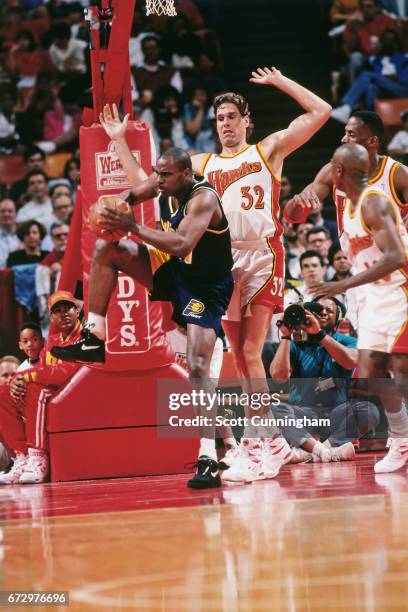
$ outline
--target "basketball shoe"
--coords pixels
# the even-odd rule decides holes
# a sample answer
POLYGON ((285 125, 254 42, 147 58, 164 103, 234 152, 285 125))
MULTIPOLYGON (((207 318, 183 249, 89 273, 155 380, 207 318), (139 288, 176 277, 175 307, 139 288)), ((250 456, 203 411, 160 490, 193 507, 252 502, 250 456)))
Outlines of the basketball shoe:
POLYGON ((263 477, 267 479, 274 478, 279 472, 281 467, 290 461, 292 456, 292 451, 287 441, 282 436, 278 435, 276 437, 270 438, 264 438, 262 441, 262 455, 263 477))
POLYGON ((205 455, 201 455, 198 459, 197 463, 195 464, 196 472, 194 476, 188 481, 187 486, 190 488, 200 489, 221 487, 221 482, 219 474, 218 462, 205 455))
POLYGON ((337 462, 338 461, 349 461, 355 459, 355 450, 354 446, 352 442, 348 442, 336 447, 332 447, 328 439, 322 444, 330 450, 331 456, 331 461, 337 462))
POLYGON ((408 460, 408 438, 393 438, 387 454, 386 456, 374 465, 374 473, 386 473, 393 472, 403 467, 408 460))
POLYGON ((239 446, 235 446, 230 448, 229 448, 222 459, 218 462, 219 469, 224 470, 229 469, 233 463, 235 459, 239 456, 240 452, 240 448, 239 446))
POLYGON ((93 325, 85 324, 82 330, 80 339, 72 344, 64 347, 56 346, 51 349, 51 354, 55 357, 64 361, 92 363, 92 362, 105 363, 105 342, 96 336, 91 331, 93 325))
POLYGON ((230 467, 222 473, 222 481, 228 483, 239 483, 243 484, 252 482, 264 478, 262 458, 263 460, 262 443, 261 439, 244 438, 241 442, 238 452, 231 463, 230 467))
POLYGON ((25 466, 28 459, 23 453, 17 452, 13 460, 12 468, 8 471, 0 473, 0 485, 5 484, 15 484, 19 482, 20 477, 23 472, 25 466))
POLYGON ((302 463, 308 463, 313 462, 313 457, 311 453, 299 447, 300 448, 292 448, 291 450, 292 452, 291 457, 289 463, 295 463, 293 464, 302 463))
POLYGON ((42 450, 31 448, 28 449, 28 460, 25 464, 18 482, 21 484, 30 484, 46 482, 48 480, 49 470, 49 465, 47 453, 42 450))

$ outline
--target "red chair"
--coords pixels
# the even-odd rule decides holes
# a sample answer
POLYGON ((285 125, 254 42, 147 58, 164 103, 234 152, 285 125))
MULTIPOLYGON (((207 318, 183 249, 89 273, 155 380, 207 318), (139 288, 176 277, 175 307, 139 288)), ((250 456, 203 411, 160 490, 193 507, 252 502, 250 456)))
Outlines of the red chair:
POLYGON ((400 98, 398 99, 376 99, 374 107, 375 111, 381 118, 384 124, 387 141, 389 141, 396 132, 401 127, 401 120, 400 116, 403 111, 408 109, 408 98, 400 98))
POLYGON ((24 164, 23 157, 18 155, 6 156, 0 155, 0 182, 6 183, 6 186, 10 186, 13 182, 21 178, 25 175, 27 171, 24 164))

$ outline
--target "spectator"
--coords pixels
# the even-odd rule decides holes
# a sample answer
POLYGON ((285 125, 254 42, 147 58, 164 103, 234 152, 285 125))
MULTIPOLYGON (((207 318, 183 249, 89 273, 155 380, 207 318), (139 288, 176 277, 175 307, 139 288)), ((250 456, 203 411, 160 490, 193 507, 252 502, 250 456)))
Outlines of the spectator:
POLYGON ((315 226, 313 224, 309 222, 304 222, 306 223, 295 224, 294 227, 296 228, 296 232, 299 244, 305 251, 307 247, 306 242, 307 231, 315 226))
POLYGON ((168 20, 166 25, 167 33, 165 40, 167 48, 167 58, 172 66, 178 69, 193 68, 199 56, 204 51, 202 38, 193 33, 191 23, 183 14, 179 14, 175 17, 168 20))
POLYGON ((18 226, 17 233, 18 238, 22 241, 23 245, 22 249, 11 252, 8 257, 6 263, 7 267, 29 264, 30 263, 39 263, 48 253, 48 251, 41 250, 40 244, 46 233, 44 228, 41 223, 32 220, 23 223, 18 226))
POLYGON ((66 8, 66 18, 70 27, 72 40, 73 39, 87 40, 87 30, 84 18, 84 11, 83 7, 80 2, 73 1, 66 8))
POLYGON ((31 31, 27 29, 21 29, 17 35, 15 44, 10 50, 6 62, 6 67, 11 74, 18 79, 17 86, 19 89, 35 87, 36 79, 39 72, 45 71, 50 72, 52 68, 48 53, 38 49, 33 35, 31 31))
POLYGON ((198 87, 205 88, 209 98, 211 101, 217 95, 228 90, 225 82, 216 70, 216 65, 215 61, 211 59, 207 53, 201 53, 197 60, 195 68, 195 73, 189 81, 185 83, 183 90, 187 99, 189 99, 192 95, 193 90, 198 87))
POLYGON ((340 106, 332 111, 332 118, 343 123, 347 123, 352 111, 363 97, 366 110, 373 110, 375 99, 381 95, 387 95, 393 97, 408 97, 408 56, 400 51, 398 35, 394 30, 386 30, 381 36, 381 45, 378 55, 369 58, 369 70, 364 70, 355 80, 348 92, 342 97, 340 106))
POLYGON ((49 304, 51 320, 57 332, 49 337, 40 363, 15 377, 10 388, 10 396, 2 395, 0 399, 0 428, 6 445, 13 455, 13 465, 9 472, 0 475, 0 484, 24 484, 44 482, 48 479, 49 467, 45 426, 46 418, 45 413, 47 401, 65 384, 82 365, 62 363, 52 358, 50 351, 53 346, 69 344, 78 339, 81 329, 78 306, 72 294, 60 291, 51 296, 49 304), (15 401, 19 405, 16 411, 15 401))
POLYGON ((61 222, 57 222, 52 224, 50 231, 51 237, 54 247, 52 251, 45 257, 37 267, 35 273, 35 280, 36 292, 38 299, 38 308, 41 325, 44 335, 48 335, 48 329, 50 321, 48 314, 48 297, 57 289, 60 276, 69 233, 69 226, 61 222))
POLYGON ((50 30, 50 34, 52 43, 49 49, 51 60, 58 71, 65 74, 70 73, 78 73, 85 74, 86 70, 85 51, 87 44, 85 41, 75 38, 71 38, 71 31, 68 23, 60 22, 53 25, 50 30))
POLYGON ((57 197, 61 195, 67 195, 73 203, 73 194, 71 184, 69 180, 65 178, 61 178, 59 179, 53 179, 49 181, 50 195, 52 201, 57 197))
POLYGON ((294 224, 290 223, 283 217, 282 219, 284 243, 286 254, 286 262, 289 278, 294 279, 298 279, 300 276, 300 266, 299 257, 306 249, 299 243, 297 233, 294 224))
POLYGON ((64 176, 69 182, 72 188, 72 192, 74 197, 78 186, 80 182, 80 158, 73 157, 67 161, 64 168, 64 176))
POLYGON ((11 379, 17 371, 20 364, 20 360, 16 357, 11 355, 5 355, 0 360, 0 385, 8 385, 11 379))
MULTIPOLYGON (((339 331, 348 335, 356 335, 358 325, 357 310, 357 302, 355 289, 349 289, 344 293, 336 297, 343 303, 347 310, 347 317, 342 320, 339 331)), ((346 253, 343 252, 339 244, 337 243, 330 246, 328 257, 330 266, 334 269, 334 276, 329 280, 338 281, 352 276, 351 269, 351 263, 346 253)))
POLYGON ((82 123, 81 105, 78 102, 79 97, 78 92, 72 84, 63 86, 59 93, 59 97, 53 110, 50 110, 45 113, 44 126, 44 140, 37 145, 47 153, 51 153, 57 150, 70 148, 71 149, 76 147, 78 141, 79 129, 82 123))
POLYGON ((324 427, 322 425, 298 428, 290 426, 282 426, 282 432, 291 444, 300 450, 294 453, 296 461, 340 461, 353 459, 355 453, 353 443, 379 423, 379 413, 377 407, 369 401, 348 400, 348 390, 352 373, 357 363, 356 339, 337 333, 338 322, 346 309, 334 298, 321 298, 316 301, 324 308, 319 315, 306 314, 307 323, 300 328, 308 335, 305 342, 294 342, 292 338, 293 330, 284 325, 280 327, 281 341, 270 367, 270 372, 273 380, 286 381, 290 376, 288 402, 272 408, 275 418, 308 419, 329 419, 329 425, 324 427), (324 444, 319 440, 326 438, 324 444))
POLYGON ((35 219, 44 225, 47 231, 54 220, 51 201, 49 197, 48 178, 44 172, 40 170, 32 170, 27 174, 28 184, 28 201, 25 205, 21 207, 17 214, 17 223, 32 219, 35 219))
MULTIPOLYGON (((323 259, 325 266, 328 266, 328 252, 330 247, 332 243, 329 231, 324 227, 317 227, 315 226, 309 230, 306 235, 306 242, 307 248, 317 251, 323 259)), ((331 274, 333 270, 327 269, 326 272, 326 276, 331 274)))
POLYGON ((408 6, 406 0, 380 0, 380 5, 384 12, 386 12, 391 15, 397 18, 404 18, 408 17, 408 6))
POLYGON ((359 10, 359 0, 333 0, 330 10, 330 18, 333 24, 337 25, 353 19, 361 20, 362 16, 359 10))
POLYGON ((380 11, 377 0, 359 0, 359 7, 362 17, 348 21, 346 27, 344 34, 344 39, 345 51, 350 57, 350 63, 349 67, 350 77, 350 83, 352 84, 358 73, 362 68, 367 58, 377 52, 378 39, 386 29, 398 27, 396 21, 393 17, 384 14, 380 11))
POLYGON ((12 251, 17 250, 22 246, 16 232, 16 209, 15 202, 12 200, 7 198, 0 201, 0 269, 5 269, 8 256, 12 251))
POLYGON ((310 287, 316 283, 323 281, 326 269, 322 256, 317 251, 311 250, 303 252, 299 259, 300 267, 300 271, 303 278, 304 282, 291 290, 285 293, 285 307, 292 303, 296 303, 301 299, 304 301, 309 301, 313 299, 313 292, 310 291, 310 287))
POLYGON ((213 114, 211 106, 211 102, 205 89, 201 87, 198 87, 193 90, 191 101, 184 106, 183 116, 185 133, 185 138, 188 142, 189 148, 193 149, 197 152, 216 152, 216 140, 213 127, 213 114))
POLYGON ((408 109, 401 113, 401 123, 402 121, 401 129, 394 136, 391 140, 388 145, 388 150, 389 154, 393 156, 401 159, 405 163, 408 152, 408 109))
POLYGON ((10 186, 10 198, 16 202, 18 208, 18 204, 26 193, 28 189, 28 175, 33 170, 39 170, 44 171, 45 155, 43 151, 38 147, 32 144, 24 153, 24 161, 27 169, 27 173, 23 178, 16 181, 10 186))
POLYGON ((52 201, 53 211, 54 217, 59 221, 64 223, 68 225, 70 224, 71 217, 73 210, 73 205, 72 200, 70 196, 63 193, 59 194, 59 196, 57 191, 57 195, 52 197, 52 201))
POLYGON ((181 97, 178 91, 172 86, 165 86, 157 90, 152 110, 146 109, 143 114, 143 120, 149 123, 157 151, 159 148, 161 139, 166 138, 170 138, 176 147, 184 148, 188 148, 188 143, 184 133, 184 126, 181 117, 181 97))
POLYGON ((308 216, 308 220, 316 227, 322 227, 326 228, 329 232, 332 243, 338 242, 338 233, 337 222, 323 217, 321 210, 317 211, 308 216))
POLYGON ((55 90, 56 82, 56 78, 45 83, 42 82, 44 77, 38 74, 37 83, 27 107, 26 110, 17 114, 17 122, 22 144, 30 148, 32 147, 34 142, 42 141, 44 137, 44 125, 46 112, 53 109, 56 103, 57 93, 55 90))
POLYGON ((14 110, 17 100, 17 92, 14 86, 6 84, 0 84, 0 152, 8 154, 13 153, 16 151, 20 139, 16 124, 16 114, 14 110))
POLYGON ((158 89, 169 84, 179 92, 182 92, 182 82, 180 74, 172 67, 167 65, 160 59, 161 55, 161 50, 159 41, 157 36, 146 36, 141 42, 144 59, 144 62, 142 66, 135 68, 132 72, 135 84, 133 92, 134 99, 138 99, 139 104, 143 108, 151 106, 154 96, 158 89))
POLYGON ((39 362, 41 351, 44 345, 44 338, 43 338, 40 326, 34 322, 24 322, 20 329, 19 336, 19 348, 26 355, 26 359, 18 366, 17 372, 22 372, 30 368, 39 362))

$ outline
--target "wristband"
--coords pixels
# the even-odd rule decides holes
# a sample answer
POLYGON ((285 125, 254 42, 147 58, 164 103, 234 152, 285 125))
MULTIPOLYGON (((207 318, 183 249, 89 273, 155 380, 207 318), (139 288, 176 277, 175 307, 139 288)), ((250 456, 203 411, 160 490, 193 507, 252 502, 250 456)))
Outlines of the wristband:
POLYGON ((291 341, 292 340, 291 336, 281 336, 281 338, 279 339, 283 340, 287 340, 291 341))
POLYGON ((318 343, 322 341, 327 334, 325 330, 321 329, 320 331, 315 334, 308 334, 308 337, 309 341, 318 343))

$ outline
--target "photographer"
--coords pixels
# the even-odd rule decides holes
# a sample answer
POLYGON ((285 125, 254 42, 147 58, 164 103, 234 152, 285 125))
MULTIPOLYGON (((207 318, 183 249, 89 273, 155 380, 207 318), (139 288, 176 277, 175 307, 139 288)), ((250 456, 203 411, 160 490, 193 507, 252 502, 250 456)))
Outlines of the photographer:
POLYGON ((357 440, 376 426, 379 420, 378 408, 369 401, 347 400, 348 389, 352 373, 357 361, 356 339, 336 332, 339 323, 346 313, 345 308, 336 298, 316 298, 312 303, 292 305, 284 312, 284 320, 280 326, 281 341, 270 367, 270 373, 274 380, 285 381, 291 377, 288 402, 273 408, 274 418, 309 419, 330 419, 330 427, 311 426, 307 428, 290 426, 282 427, 282 432, 292 445, 300 449, 294 453, 294 459, 300 461, 337 461, 354 459, 353 440, 357 440), (314 437, 328 438, 323 444, 314 437), (293 341, 293 336, 297 337, 298 341, 293 341))

